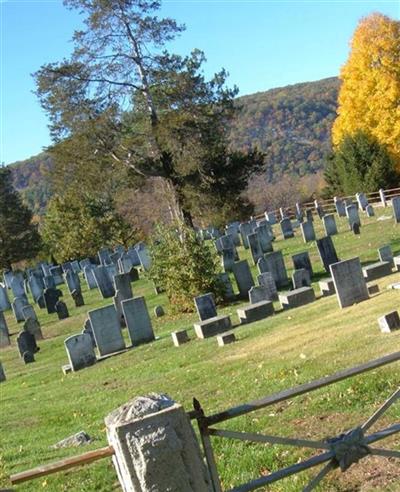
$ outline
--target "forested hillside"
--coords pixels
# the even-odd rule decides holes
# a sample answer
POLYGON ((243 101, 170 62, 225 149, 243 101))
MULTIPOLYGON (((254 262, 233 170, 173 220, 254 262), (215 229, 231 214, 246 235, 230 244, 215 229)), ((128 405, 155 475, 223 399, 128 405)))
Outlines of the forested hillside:
MULTIPOLYGON (((241 149, 256 146, 266 154, 266 172, 269 182, 283 174, 305 175, 320 170, 323 166, 323 158, 330 148, 330 133, 335 115, 339 83, 338 78, 329 78, 318 81, 298 84, 240 97, 237 101, 241 109, 230 133, 230 139, 232 147, 241 149)), ((26 202, 36 212, 43 212, 51 192, 46 172, 51 168, 51 160, 45 152, 25 160, 12 164, 15 187, 21 191, 26 202)))
POLYGON ((51 168, 51 159, 49 155, 44 152, 25 160, 16 162, 11 165, 13 177, 14 185, 17 190, 21 192, 24 200, 31 209, 36 213, 43 212, 51 194, 48 172, 51 168))
POLYGON ((303 83, 270 90, 239 98, 238 102, 242 107, 240 115, 231 132, 231 142, 235 147, 244 148, 256 145, 266 154, 266 172, 269 181, 284 173, 302 175, 308 174, 323 168, 323 158, 330 148, 330 138, 331 128, 336 115, 336 111, 339 82, 338 78, 329 78, 315 82, 303 83))

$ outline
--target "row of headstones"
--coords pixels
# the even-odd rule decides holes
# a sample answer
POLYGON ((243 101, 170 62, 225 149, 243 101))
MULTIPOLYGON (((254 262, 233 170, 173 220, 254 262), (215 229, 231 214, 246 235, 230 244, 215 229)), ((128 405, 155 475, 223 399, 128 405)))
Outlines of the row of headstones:
MULTIPOLYGON (((121 328, 121 317, 115 304, 89 311, 82 334, 72 335, 64 341, 69 361, 69 367, 73 372, 92 365, 98 360, 95 351, 97 347, 99 358, 106 357, 127 349, 121 328)), ((155 340, 152 324, 144 297, 133 297, 121 301, 121 309, 124 321, 127 328, 132 347, 155 340)))

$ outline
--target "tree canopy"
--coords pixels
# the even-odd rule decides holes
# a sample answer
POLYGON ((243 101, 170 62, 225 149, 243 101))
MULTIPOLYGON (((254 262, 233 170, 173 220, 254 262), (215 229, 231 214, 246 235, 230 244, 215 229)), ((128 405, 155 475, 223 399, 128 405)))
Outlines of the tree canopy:
POLYGON ((392 19, 379 13, 375 13, 362 19, 354 33, 351 43, 351 51, 348 59, 341 71, 340 77, 342 81, 339 97, 338 117, 334 123, 332 135, 334 145, 338 146, 345 136, 353 134, 358 130, 362 130, 376 138, 380 143, 385 145, 396 161, 400 168, 400 61, 400 21, 392 19))
POLYGON ((395 171, 394 162, 386 147, 375 138, 362 131, 358 131, 352 135, 346 135, 330 157, 329 157, 325 173, 325 177, 327 184, 326 195, 331 196, 338 194, 350 195, 360 191, 369 192, 373 192, 383 188, 390 188, 398 185, 398 176, 395 171))
MULTIPOLYGON (((132 176, 139 180, 156 176, 163 178, 166 194, 170 199, 174 218, 191 222, 189 193, 194 182, 200 183, 203 195, 217 192, 223 197, 224 187, 219 174, 210 169, 210 155, 224 156, 225 169, 229 171, 230 157, 228 151, 222 151, 226 145, 227 126, 235 111, 233 100, 237 90, 226 88, 227 74, 223 69, 210 80, 206 80, 202 71, 205 55, 197 49, 185 57, 167 52, 166 45, 185 29, 170 18, 159 18, 156 14, 160 7, 160 1, 134 0, 64 0, 68 8, 80 10, 84 17, 85 30, 74 32, 74 52, 69 59, 45 65, 36 73, 37 93, 50 118, 52 135, 56 143, 69 139, 85 138, 84 152, 100 157, 104 156, 129 168, 132 176), (208 161, 208 169, 203 166, 208 161)), ((243 156, 243 176, 247 176, 250 169, 259 170, 260 160, 258 155, 251 153, 243 156)))
POLYGON ((41 240, 36 226, 32 222, 32 212, 23 203, 19 194, 14 189, 12 182, 11 170, 7 167, 2 167, 0 170, 0 268, 10 269, 13 263, 23 260, 34 258, 40 250, 41 244, 41 240))

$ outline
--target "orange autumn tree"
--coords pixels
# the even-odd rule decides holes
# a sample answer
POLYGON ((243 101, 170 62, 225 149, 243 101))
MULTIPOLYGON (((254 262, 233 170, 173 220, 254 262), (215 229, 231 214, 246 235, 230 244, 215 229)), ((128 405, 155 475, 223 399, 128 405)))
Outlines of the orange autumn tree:
POLYGON ((400 22, 379 13, 374 13, 362 19, 355 31, 351 43, 351 50, 348 60, 341 70, 340 77, 342 81, 338 102, 338 116, 333 125, 332 134, 333 145, 337 147, 343 140, 346 135, 353 135, 358 131, 362 131, 375 137, 379 143, 387 147, 400 173, 400 22))

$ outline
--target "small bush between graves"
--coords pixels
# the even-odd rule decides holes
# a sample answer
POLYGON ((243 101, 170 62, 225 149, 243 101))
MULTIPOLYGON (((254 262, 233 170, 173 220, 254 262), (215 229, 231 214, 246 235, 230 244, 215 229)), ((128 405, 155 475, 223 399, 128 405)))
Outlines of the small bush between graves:
POLYGON ((172 227, 158 226, 150 245, 150 253, 152 260, 152 266, 148 274, 157 288, 165 291, 174 312, 190 312, 194 310, 194 297, 211 291, 217 300, 221 299, 223 287, 219 278, 220 269, 217 254, 203 241, 197 237, 195 231, 188 227, 180 225, 178 234, 178 227, 172 227))

